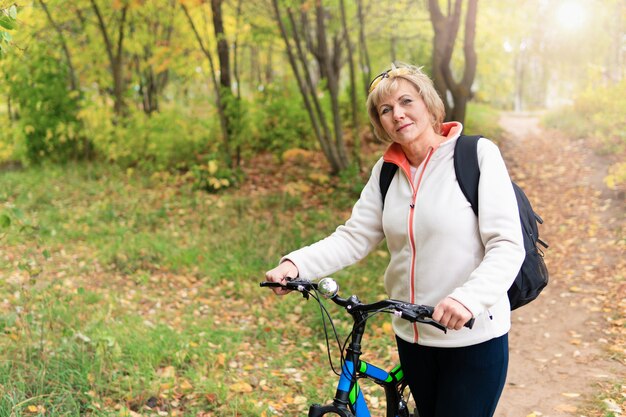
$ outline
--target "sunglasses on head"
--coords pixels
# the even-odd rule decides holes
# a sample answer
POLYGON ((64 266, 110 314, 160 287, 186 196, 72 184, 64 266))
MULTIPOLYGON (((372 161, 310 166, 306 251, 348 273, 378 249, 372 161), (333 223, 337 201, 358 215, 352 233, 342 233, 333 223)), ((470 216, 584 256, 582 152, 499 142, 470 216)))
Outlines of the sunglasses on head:
POLYGON ((372 92, 384 78, 393 78, 402 75, 406 75, 410 73, 410 69, 402 67, 404 68, 393 68, 385 71, 380 74, 373 79, 369 85, 368 90, 368 94, 371 94, 372 92))

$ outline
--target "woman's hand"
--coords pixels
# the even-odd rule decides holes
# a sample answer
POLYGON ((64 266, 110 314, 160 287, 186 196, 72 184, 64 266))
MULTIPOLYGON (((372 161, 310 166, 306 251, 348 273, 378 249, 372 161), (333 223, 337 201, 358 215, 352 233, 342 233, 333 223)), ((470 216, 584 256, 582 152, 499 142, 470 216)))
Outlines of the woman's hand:
POLYGON ((447 297, 440 302, 435 307, 432 318, 448 329, 459 330, 472 318, 472 313, 461 303, 450 297, 447 297))
MULTIPOLYGON (((294 278, 298 277, 299 273, 298 269, 294 263, 289 260, 286 260, 272 270, 267 271, 265 275, 267 280, 271 282, 285 283, 288 278, 294 278)), ((292 291, 284 288, 276 287, 271 289, 278 295, 284 295, 292 291)))

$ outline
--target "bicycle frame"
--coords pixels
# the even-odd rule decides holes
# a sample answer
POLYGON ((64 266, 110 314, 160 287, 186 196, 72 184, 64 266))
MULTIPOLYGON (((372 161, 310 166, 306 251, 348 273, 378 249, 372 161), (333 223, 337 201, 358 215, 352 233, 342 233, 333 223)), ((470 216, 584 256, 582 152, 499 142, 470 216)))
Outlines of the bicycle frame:
POLYGON ((375 383, 383 387, 387 404, 387 412, 386 417, 400 417, 409 416, 406 402, 401 394, 404 388, 403 373, 399 364, 388 372, 381 369, 364 361, 360 361, 356 374, 356 378, 352 378, 354 371, 352 362, 347 361, 344 365, 339 381, 335 398, 332 404, 326 405, 315 404, 310 407, 308 417, 321 417, 328 413, 334 413, 344 417, 372 417, 357 379, 366 378, 370 379, 375 383))
POLYGON ((346 359, 343 365, 334 399, 332 404, 326 405, 315 404, 310 407, 308 417, 321 417, 329 413, 334 413, 344 417, 372 417, 358 382, 359 379, 366 378, 383 387, 387 403, 387 412, 386 417, 410 417, 407 405, 402 393, 405 387, 404 376, 400 365, 395 366, 391 371, 387 372, 382 369, 364 361, 360 361, 361 349, 361 341, 365 331, 365 324, 367 320, 365 313, 357 311, 349 311, 355 322, 352 339, 347 349, 346 359))

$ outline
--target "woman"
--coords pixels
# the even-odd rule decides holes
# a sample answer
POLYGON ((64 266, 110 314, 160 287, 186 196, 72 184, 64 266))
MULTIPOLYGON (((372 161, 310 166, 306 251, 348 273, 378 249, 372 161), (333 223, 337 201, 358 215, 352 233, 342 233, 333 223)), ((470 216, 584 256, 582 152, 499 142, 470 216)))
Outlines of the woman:
POLYGON ((479 214, 478 218, 458 186, 453 164, 454 146, 462 130, 461 122, 444 123, 444 106, 428 76, 414 66, 401 66, 382 73, 371 82, 367 105, 370 119, 379 138, 391 143, 384 155, 375 165, 349 220, 328 237, 312 245, 293 252, 282 259, 279 266, 265 273, 268 280, 282 282, 289 276, 315 280, 361 260, 385 238, 391 255, 385 274, 385 287, 389 297, 419 304, 435 305, 433 319, 452 330, 445 334, 432 326, 416 324, 394 317, 393 322, 401 363, 421 417, 481 417, 493 415, 505 381, 508 362, 508 332, 510 328, 510 309, 507 293, 524 259, 523 241, 516 199, 506 167, 497 147, 489 140, 481 139, 477 145, 481 176, 479 187, 479 214), (383 160, 399 166, 389 187, 383 208, 379 179, 383 160), (462 327, 472 316, 476 319, 472 330, 462 327))

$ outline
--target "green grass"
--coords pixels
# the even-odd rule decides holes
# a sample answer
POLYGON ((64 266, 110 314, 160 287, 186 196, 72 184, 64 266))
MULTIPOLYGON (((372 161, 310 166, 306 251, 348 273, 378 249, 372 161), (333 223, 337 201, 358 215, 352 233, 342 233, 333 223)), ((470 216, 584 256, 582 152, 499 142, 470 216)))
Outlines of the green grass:
POLYGON ((497 142, 501 141, 503 130, 499 124, 500 112, 492 107, 485 104, 477 103, 469 103, 467 110, 466 119, 464 125, 464 133, 470 135, 481 135, 497 142))
MULTIPOLYGON (((258 286, 266 270, 272 268, 283 254, 326 236, 349 216, 349 211, 363 185, 351 172, 323 187, 310 182, 311 190, 292 195, 271 189, 255 193, 233 190, 217 195, 196 190, 184 176, 143 174, 102 164, 71 164, 64 166, 44 166, 0 173, 0 416, 115 416, 156 415, 257 417, 305 415, 309 402, 327 402, 334 394, 336 379, 328 366, 318 305, 295 294, 279 298, 258 286)), ((382 247, 360 263, 335 275, 345 293, 357 293, 365 301, 385 298, 381 278, 389 258, 382 247)), ((388 317, 374 318, 366 336, 366 359, 385 368, 397 360, 388 317)), ((476 126, 495 124, 494 113, 487 108, 471 106, 468 128, 492 137, 494 133, 476 126)), ((349 330, 348 318, 335 305, 329 305, 343 341, 349 330)), ((307 178, 300 171, 293 180, 307 178)), ((335 367, 340 365, 334 348, 335 367)))
MULTIPOLYGON (((297 296, 278 298, 257 286, 265 270, 274 266, 282 254, 326 235, 347 217, 354 195, 353 184, 321 197, 315 205, 303 208, 308 196, 289 196, 276 191, 255 196, 235 191, 215 196, 195 189, 180 178, 129 175, 104 165, 78 165, 38 167, 0 174, 0 215, 9 220, 0 226, 0 332, 0 416, 62 416, 155 415, 159 412, 170 415, 267 416, 271 407, 277 415, 302 414, 310 401, 324 401, 333 395, 334 383, 327 364, 318 306, 297 296)), ((385 255, 374 254, 365 261, 336 276, 347 291, 354 289, 365 299, 381 298, 385 255)), ((390 335, 380 337, 382 320, 372 329, 372 352, 376 362, 389 359, 390 335)), ((329 307, 341 319, 338 308, 329 307)))
MULTIPOLYGON (((105 164, 84 164, 33 167, 0 173, 0 405, 0 416, 129 416, 133 415, 240 416, 252 417, 304 415, 310 402, 325 402, 334 394, 335 379, 328 366, 318 305, 295 295, 278 298, 258 286, 265 270, 272 268, 283 254, 324 237, 346 218, 363 185, 351 172, 323 187, 310 183, 314 190, 293 195, 275 190, 255 193, 233 190, 216 195, 196 190, 184 176, 143 174, 138 171, 124 171, 105 164)), ((381 278, 388 259, 383 247, 362 262, 335 275, 345 292, 356 292, 366 301, 385 297, 381 278)), ((395 361, 388 316, 374 319, 367 337, 366 359, 384 367, 395 361)), ((492 122, 494 113, 483 107, 471 107, 469 127, 492 122)), ((343 339, 348 333, 348 322, 336 306, 329 306, 343 339)), ((299 173, 294 179, 306 178, 306 173, 299 173)), ((484 136, 492 133, 476 127, 484 136)), ((338 367, 336 348, 333 353, 338 367)))

